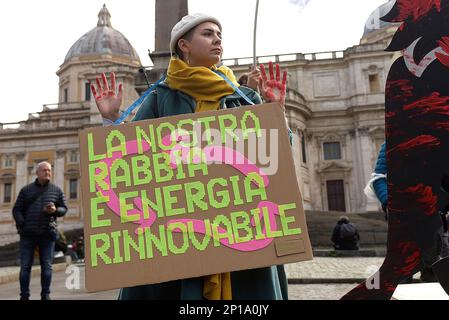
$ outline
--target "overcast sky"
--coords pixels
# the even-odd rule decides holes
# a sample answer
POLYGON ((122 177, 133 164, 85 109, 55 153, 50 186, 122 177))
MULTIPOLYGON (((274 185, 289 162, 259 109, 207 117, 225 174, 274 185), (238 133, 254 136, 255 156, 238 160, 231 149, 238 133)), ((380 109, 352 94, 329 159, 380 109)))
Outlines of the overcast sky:
MULTIPOLYGON (((14 122, 27 119, 28 113, 41 111, 43 104, 58 103, 58 78, 55 73, 63 62, 66 54, 72 45, 83 35, 96 26, 98 13, 104 2, 110 11, 112 26, 125 35, 137 51, 144 66, 152 65, 147 52, 154 49, 154 0, 22 0, 22 1, 0 1, 0 29, 2 42, 0 52, 0 88, 2 105, 0 116, 0 123, 14 122)), ((359 43, 368 15, 387 0, 312 0, 303 11, 287 0, 260 0, 257 55, 303 52, 302 53, 343 50, 359 43)), ((254 18, 255 0, 189 0, 189 13, 202 12, 216 16, 222 23, 223 33, 224 58, 247 57, 252 56, 252 38, 254 18)))

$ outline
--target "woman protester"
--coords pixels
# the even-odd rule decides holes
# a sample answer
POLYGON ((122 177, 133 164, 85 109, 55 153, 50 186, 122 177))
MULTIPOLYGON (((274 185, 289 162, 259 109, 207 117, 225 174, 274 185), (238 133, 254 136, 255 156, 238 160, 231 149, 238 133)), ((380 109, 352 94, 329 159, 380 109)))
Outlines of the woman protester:
MULTIPOLYGON (((240 86, 240 93, 235 88, 239 86, 231 69, 223 65, 217 68, 223 52, 222 43, 222 30, 220 22, 214 17, 203 14, 186 15, 173 28, 171 34, 170 49, 172 53, 165 80, 157 85, 156 89, 146 98, 132 121, 237 107, 252 103, 261 104, 262 100, 258 93, 248 87, 240 86)), ((213 275, 121 289, 119 299, 207 299, 211 300, 250 299, 287 299, 287 282, 283 266, 268 267, 213 275)), ((120 118, 120 109, 123 87, 119 84, 117 93, 115 73, 111 73, 111 86, 109 87, 107 76, 103 72, 102 79, 96 78, 97 87, 90 85, 105 125, 111 124, 120 118)), ((259 86, 264 102, 279 102, 284 109, 287 72, 284 70, 282 82, 279 65, 276 65, 276 74, 270 61, 268 79, 263 64, 260 69, 259 86)))

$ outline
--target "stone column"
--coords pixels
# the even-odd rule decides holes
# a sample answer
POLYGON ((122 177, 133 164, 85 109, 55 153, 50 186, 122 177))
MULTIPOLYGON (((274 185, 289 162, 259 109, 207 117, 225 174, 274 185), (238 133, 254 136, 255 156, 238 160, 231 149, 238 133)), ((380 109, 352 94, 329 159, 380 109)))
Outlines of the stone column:
POLYGON ((19 193, 21 188, 27 184, 27 178, 28 174, 27 165, 26 152, 16 153, 16 176, 15 187, 16 191, 15 193, 17 197, 19 193))
POLYGON ((368 199, 363 191, 366 185, 370 178, 374 168, 372 167, 371 158, 374 151, 374 147, 371 139, 368 133, 368 128, 360 129, 359 141, 357 143, 360 149, 360 172, 362 173, 359 177, 358 182, 361 188, 360 196, 365 200, 360 202, 366 204, 364 208, 366 212, 374 212, 378 211, 379 206, 378 201, 368 199))
POLYGON ((188 0, 156 0, 155 31, 155 52, 170 51, 169 47, 171 35, 171 31, 174 25, 184 16, 188 14, 188 0))
POLYGON ((292 148, 293 157, 297 179, 301 194, 302 197, 304 197, 304 184, 302 174, 302 169, 301 165, 302 161, 301 156, 301 139, 300 135, 298 138, 298 132, 299 126, 297 125, 291 125, 290 128, 292 131, 292 144, 291 148, 292 148))
POLYGON ((165 71, 167 67, 171 56, 170 53, 170 47, 171 31, 174 25, 184 16, 188 14, 188 0, 156 0, 155 7, 155 50, 149 54, 154 66, 152 70, 147 72, 148 77, 150 82, 154 82, 161 77, 161 76, 165 71))
POLYGON ((65 181, 64 177, 65 165, 65 157, 66 151, 60 149, 56 151, 56 157, 53 170, 53 174, 54 180, 53 178, 54 183, 58 186, 64 191, 65 191, 65 181))

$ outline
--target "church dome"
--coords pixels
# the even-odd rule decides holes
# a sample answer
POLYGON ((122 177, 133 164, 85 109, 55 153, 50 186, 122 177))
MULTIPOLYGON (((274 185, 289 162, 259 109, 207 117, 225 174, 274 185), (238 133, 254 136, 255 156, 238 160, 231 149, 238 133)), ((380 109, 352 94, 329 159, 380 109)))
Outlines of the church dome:
POLYGON ((379 20, 385 15, 390 12, 396 0, 389 0, 389 1, 380 6, 375 10, 372 12, 367 21, 365 25, 363 37, 365 37, 369 34, 390 25, 390 23, 379 20))
POLYGON ((140 61, 139 57, 133 47, 123 34, 113 28, 111 24, 111 15, 104 4, 98 15, 99 19, 96 27, 85 34, 72 46, 65 57, 64 62, 69 62, 72 58, 106 54, 130 59, 140 61))

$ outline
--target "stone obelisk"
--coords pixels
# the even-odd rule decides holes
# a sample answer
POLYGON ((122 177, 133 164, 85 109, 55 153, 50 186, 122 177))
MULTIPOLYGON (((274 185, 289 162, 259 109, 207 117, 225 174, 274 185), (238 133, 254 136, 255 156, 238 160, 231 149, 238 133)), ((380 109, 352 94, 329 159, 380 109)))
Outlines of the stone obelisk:
MULTIPOLYGON (((146 70, 147 77, 150 83, 153 83, 159 79, 166 70, 170 59, 170 41, 171 31, 174 25, 184 16, 188 14, 188 0, 155 0, 155 50, 149 54, 154 66, 152 70, 146 70)), ((140 92, 145 91, 148 86, 142 73, 136 78, 136 89, 140 92)))

